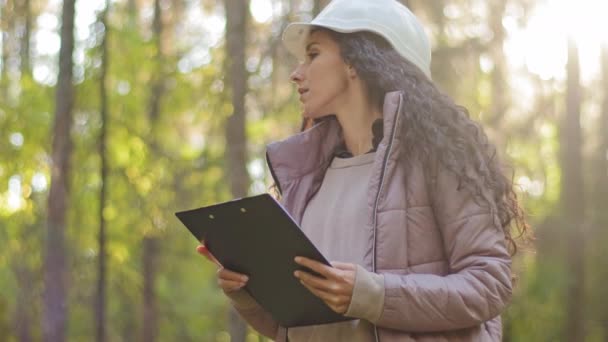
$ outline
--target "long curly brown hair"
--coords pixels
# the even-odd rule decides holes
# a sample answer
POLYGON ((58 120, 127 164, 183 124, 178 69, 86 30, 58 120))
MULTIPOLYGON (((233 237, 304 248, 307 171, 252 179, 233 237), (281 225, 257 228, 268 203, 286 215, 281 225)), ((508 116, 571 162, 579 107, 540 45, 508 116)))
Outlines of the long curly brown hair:
MULTIPOLYGON (((455 174, 463 186, 473 193, 476 200, 480 203, 485 203, 495 218, 495 224, 503 230, 508 247, 513 256, 518 249, 511 229, 515 228, 515 237, 525 236, 529 228, 514 188, 513 180, 505 175, 494 145, 490 142, 481 125, 471 119, 468 110, 464 107, 456 104, 453 99, 443 92, 417 67, 397 53, 388 42, 379 35, 369 32, 341 33, 317 27, 311 33, 318 30, 328 33, 339 46, 341 55, 345 63, 354 67, 358 75, 366 84, 371 100, 381 109, 386 92, 395 91, 402 91, 404 104, 400 114, 408 125, 401 125, 403 139, 402 154, 403 160, 420 160, 428 175, 432 170, 433 161, 438 162, 455 174)), ((304 119, 302 130, 309 128, 313 123, 304 119)))

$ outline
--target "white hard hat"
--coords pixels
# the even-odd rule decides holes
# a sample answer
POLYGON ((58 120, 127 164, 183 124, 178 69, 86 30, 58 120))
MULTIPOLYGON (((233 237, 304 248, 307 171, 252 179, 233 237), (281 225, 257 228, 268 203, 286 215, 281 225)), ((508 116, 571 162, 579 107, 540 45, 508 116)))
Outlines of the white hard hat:
POLYGON ((315 26, 327 28, 342 33, 349 33, 361 31, 368 31, 378 34, 387 40, 399 54, 418 67, 430 78, 431 48, 428 38, 421 24, 412 12, 402 4, 395 0, 332 0, 310 23, 298 22, 289 24, 283 33, 282 40, 286 49, 300 60, 304 60, 306 40, 311 27, 315 26))

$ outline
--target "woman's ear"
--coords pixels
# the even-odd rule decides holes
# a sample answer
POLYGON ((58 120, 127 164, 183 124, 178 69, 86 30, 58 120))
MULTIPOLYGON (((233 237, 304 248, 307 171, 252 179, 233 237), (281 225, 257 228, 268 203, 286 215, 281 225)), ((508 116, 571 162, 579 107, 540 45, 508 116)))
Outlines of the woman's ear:
POLYGON ((358 78, 358 75, 356 69, 351 65, 347 65, 347 71, 349 78, 354 79, 358 78))

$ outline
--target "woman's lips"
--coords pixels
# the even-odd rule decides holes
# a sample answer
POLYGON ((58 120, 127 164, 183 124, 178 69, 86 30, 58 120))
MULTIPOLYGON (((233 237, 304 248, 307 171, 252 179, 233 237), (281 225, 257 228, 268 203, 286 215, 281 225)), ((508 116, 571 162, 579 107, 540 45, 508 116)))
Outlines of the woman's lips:
POLYGON ((303 100, 304 95, 308 92, 308 89, 298 89, 298 91, 300 94, 300 101, 304 101, 303 100))

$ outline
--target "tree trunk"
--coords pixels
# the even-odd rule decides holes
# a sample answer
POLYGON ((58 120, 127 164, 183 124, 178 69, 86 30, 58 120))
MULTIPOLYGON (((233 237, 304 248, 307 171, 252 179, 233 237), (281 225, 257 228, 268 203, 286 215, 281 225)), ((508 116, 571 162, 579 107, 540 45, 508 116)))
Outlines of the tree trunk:
POLYGON ((441 85, 449 94, 458 94, 454 91, 456 87, 455 84, 453 67, 452 65, 455 59, 453 51, 450 47, 450 43, 448 40, 446 25, 447 19, 444 12, 446 0, 436 0, 434 1, 426 2, 422 5, 429 14, 430 19, 435 27, 437 34, 435 39, 436 45, 431 62, 431 68, 434 82, 441 85))
POLYGON ((247 155, 246 151, 247 143, 245 133, 245 97, 247 90, 248 75, 245 64, 246 30, 247 24, 248 2, 237 0, 226 0, 226 29, 227 61, 227 75, 232 98, 233 114, 229 117, 226 128, 226 154, 228 162, 227 166, 232 195, 236 197, 246 196, 249 185, 249 178, 246 167, 247 155))
POLYGON ((143 328, 142 341, 153 342, 156 340, 158 331, 157 326, 158 316, 157 311, 155 285, 158 248, 158 239, 155 237, 150 237, 148 236, 143 238, 143 278, 144 284, 143 305, 143 317, 144 321, 143 328))
MULTIPOLYGON (((603 44, 601 53, 602 83, 600 87, 602 90, 602 99, 601 112, 597 129, 598 145, 595 155, 594 164, 592 188, 593 192, 592 201, 595 211, 595 220, 604 222, 608 221, 608 215, 605 210, 605 204, 608 199, 608 107, 608 44, 603 44)), ((605 226, 600 226, 596 225, 601 232, 605 226)))
POLYGON ((584 329, 584 233, 584 213, 585 207, 583 189, 583 179, 581 167, 582 163, 582 139, 580 119, 581 98, 580 73, 578 50, 575 42, 570 40, 568 44, 567 85, 567 109, 561 130, 561 166, 563 174, 561 185, 561 200, 563 219, 568 237, 568 258, 567 262, 569 278, 567 297, 567 340, 574 342, 583 341, 585 336, 584 329))
POLYGON ((22 74, 30 74, 31 70, 30 57, 30 43, 31 29, 32 25, 30 0, 23 0, 22 6, 23 26, 23 34, 21 38, 20 49, 20 65, 22 74))
POLYGON ((500 1, 488 2, 488 6, 490 6, 490 26, 494 36, 490 48, 490 52, 493 64, 493 69, 491 73, 491 96, 492 100, 490 112, 490 116, 486 122, 492 128, 498 130, 509 106, 510 100, 508 96, 507 67, 506 59, 503 48, 506 35, 506 31, 502 22, 505 14, 506 4, 506 0, 498 0, 500 1))
POLYGON ((119 333, 122 341, 138 341, 138 329, 137 329, 139 321, 136 314, 139 310, 133 307, 130 303, 133 303, 132 295, 130 292, 131 288, 123 288, 118 288, 118 292, 116 300, 121 301, 121 310, 124 315, 121 320, 120 325, 122 326, 118 329, 117 334, 119 333))
MULTIPOLYGON (((151 84, 151 89, 148 105, 148 116, 151 127, 154 127, 159 116, 161 107, 160 104, 163 91, 163 74, 162 70, 163 64, 163 37, 162 37, 164 28, 163 23, 162 10, 160 0, 154 0, 154 10, 153 25, 154 39, 156 47, 155 62, 155 68, 151 84)), ((151 140, 155 140, 153 136, 151 140)))
POLYGON ((313 9, 313 16, 314 16, 318 15, 329 2, 329 0, 314 0, 313 9))
POLYGON ((72 82, 72 58, 74 46, 74 16, 75 0, 65 0, 63 4, 61 32, 61 43, 59 59, 59 72, 57 81, 55 103, 55 117, 53 133, 51 179, 48 201, 47 234, 46 241, 46 257, 44 261, 45 279, 44 299, 43 340, 51 342, 60 342, 65 340, 67 320, 67 281, 65 233, 66 217, 68 206, 70 163, 72 144, 70 134, 72 122, 72 112, 74 93, 72 82))
POLYGON ((608 237, 606 230, 608 226, 608 214, 605 207, 608 200, 608 94, 608 44, 604 44, 602 47, 601 63, 602 67, 602 86, 600 87, 603 91, 602 95, 603 99, 601 110, 600 121, 597 132, 600 141, 597 149, 594 168, 594 178, 593 185, 594 195, 591 202, 594 207, 594 241, 597 241, 602 247, 597 249, 600 253, 597 264, 598 266, 598 282, 597 290, 600 294, 596 297, 599 305, 599 319, 603 328, 604 341, 608 340, 608 307, 604 304, 608 299, 608 289, 605 285, 608 280, 608 271, 604 265, 604 261, 608 258, 608 252, 603 248, 603 243, 608 237))
MULTIPOLYGON (((156 293, 155 289, 157 268, 156 270, 158 254, 160 250, 157 237, 153 234, 149 234, 143 238, 143 269, 144 287, 143 328, 142 333, 143 337, 143 341, 152 342, 156 340, 158 332, 158 313, 156 293)), ((151 140, 152 149, 157 144, 155 136, 155 127, 161 111, 161 102, 163 94, 164 84, 163 61, 163 25, 162 10, 160 0, 155 0, 154 5, 153 30, 154 34, 153 38, 156 46, 155 67, 150 87, 150 92, 148 102, 148 117, 151 129, 151 140)))
POLYGON ((599 135, 601 138, 600 157, 601 163, 599 168, 600 172, 598 176, 599 185, 605 199, 608 197, 608 122, 608 42, 602 46, 602 80, 603 84, 600 88, 604 90, 602 96, 603 97, 601 121, 599 128, 599 135))
POLYGON ((400 2, 411 10, 411 0, 400 0, 400 2))
POLYGON ((102 342, 106 341, 106 301, 107 283, 106 276, 107 268, 106 245, 106 221, 103 215, 106 201, 108 167, 107 163, 106 142, 107 131, 108 105, 106 78, 108 66, 108 53, 107 44, 109 29, 107 17, 110 7, 110 1, 106 0, 105 9, 101 14, 100 21, 104 28, 103 36, 101 42, 101 61, 99 85, 100 107, 100 119, 101 123, 99 141, 100 171, 100 179, 99 209, 98 213, 99 221, 98 244, 98 270, 97 293, 95 312, 96 320, 96 342, 102 342))
POLYGON ((138 10, 137 1, 135 0, 128 0, 127 9, 129 25, 131 28, 135 28, 137 25, 137 16, 138 10))
POLYGON ((2 45, 1 55, 0 60, 1 64, 0 75, 0 85, 2 85, 2 93, 1 95, 5 95, 6 87, 8 75, 8 64, 10 49, 10 33, 13 28, 12 25, 13 20, 12 20, 14 16, 9 13, 10 9, 7 2, 0 2, 0 37, 2 45))
POLYGON ((598 212, 605 214, 604 219, 608 221, 608 216, 603 209, 605 204, 608 199, 608 116, 608 43, 602 46, 601 62, 602 68, 602 86, 600 87, 603 91, 602 96, 603 100, 601 109, 600 124, 598 127, 598 137, 600 137, 600 142, 598 152, 598 161, 596 177, 597 177, 597 189, 598 199, 603 200, 605 202, 595 201, 598 212))
MULTIPOLYGON (((233 111, 226 124, 226 152, 227 168, 232 196, 236 198, 247 196, 250 181, 246 166, 247 160, 247 141, 245 133, 245 97, 247 90, 248 75, 245 64, 245 52, 247 41, 247 30, 249 1, 235 0, 225 0, 226 26, 227 71, 229 87, 231 91, 233 111)), ((232 307, 229 319, 231 341, 238 342, 245 342, 247 326, 232 307)))

